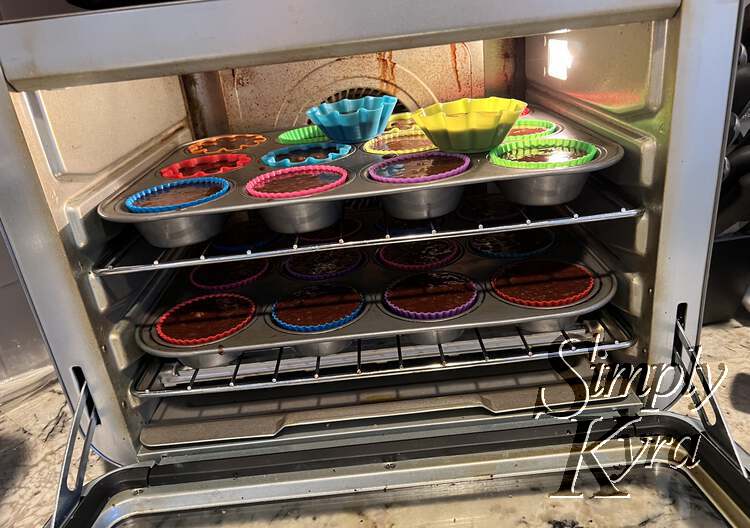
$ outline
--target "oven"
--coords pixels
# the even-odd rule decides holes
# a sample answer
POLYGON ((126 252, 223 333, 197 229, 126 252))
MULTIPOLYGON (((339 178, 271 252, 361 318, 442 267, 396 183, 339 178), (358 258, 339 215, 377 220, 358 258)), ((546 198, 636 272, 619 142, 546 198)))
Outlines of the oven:
MULTIPOLYGON (((570 375, 580 371, 584 386, 610 365, 695 365, 741 19, 741 2, 684 0, 529 1, 501 7, 496 2, 390 1, 345 8, 332 1, 254 3, 220 0, 148 4, 100 9, 97 1, 11 19, 0 25, 0 63, 6 81, 0 107, 2 158, 0 208, 3 230, 69 402, 77 409, 74 430, 84 435, 84 447, 121 467, 84 491, 63 482, 53 525, 109 525, 146 514, 407 488, 481 476, 553 474, 566 468, 576 428, 545 411, 581 412, 580 420, 602 418, 597 435, 624 418, 643 419, 628 435, 689 432, 706 437, 701 489, 724 488, 721 512, 736 525, 748 520, 744 479, 727 492, 726 475, 744 475, 741 455, 720 417, 714 425, 689 423, 667 411, 688 385, 680 376, 663 376, 650 396, 614 375, 612 391, 584 397, 570 375), (329 163, 348 174, 346 182, 326 194, 297 196, 285 203, 248 195, 247 182, 270 170, 267 155, 284 147, 281 132, 309 125, 307 109, 321 103, 369 96, 393 96, 397 114, 460 98, 509 97, 528 102, 531 120, 554 123, 554 139, 584 141, 596 148, 589 166, 552 168, 553 180, 542 181, 543 169, 508 169, 491 164, 486 151, 465 155, 470 171, 426 185, 383 186, 372 180, 370 168, 393 157, 355 144, 329 163), (477 286, 473 307, 449 317, 415 320, 388 309, 384 293, 410 273, 388 265, 387 253, 402 258, 415 243, 435 243, 451 250, 442 270, 471 279, 477 286), (276 324, 275 301, 306 284, 309 263, 343 256, 357 261, 330 282, 360 291, 363 307, 344 325, 309 332, 276 324), (582 264, 593 274, 591 290, 573 304, 536 308, 508 301, 494 288, 497 269, 529 264, 535 251, 547 250, 547 259, 582 264), (133 193, 166 182, 164 167, 182 171, 193 157, 220 152, 239 161, 236 170, 217 174, 228 184, 221 199, 191 208, 133 214, 122 206, 133 193), (240 332, 215 342, 171 342, 155 329, 164 313, 199 295, 237 295, 253 298, 254 320, 240 332), (489 257, 478 241, 507 233, 545 247, 489 257), (251 267, 264 276, 231 288, 210 271, 235 262, 251 267), (481 203, 497 201, 511 196, 515 214, 492 216, 481 203), (238 144, 194 141, 228 134, 245 142, 238 144), (573 198, 555 199, 575 179, 580 187, 573 198), (327 226, 326 235, 310 235, 309 225, 327 226), (321 210, 337 218, 319 225, 321 210), (200 276, 223 287, 204 288, 200 276)), ((628 456, 613 448, 605 463, 615 467, 628 456)))

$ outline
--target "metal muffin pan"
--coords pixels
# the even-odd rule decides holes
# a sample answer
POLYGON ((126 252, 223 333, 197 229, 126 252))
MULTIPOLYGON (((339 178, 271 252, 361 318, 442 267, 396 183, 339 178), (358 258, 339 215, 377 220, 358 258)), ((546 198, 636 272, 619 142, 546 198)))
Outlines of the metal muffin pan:
MULTIPOLYGON (((546 176, 574 175, 581 172, 584 167, 587 173, 600 170, 617 163, 622 157, 624 152, 621 146, 611 141, 594 135, 588 131, 555 115, 537 109, 534 116, 560 123, 564 129, 554 137, 579 139, 596 144, 601 154, 586 166, 547 169, 540 170, 514 169, 492 165, 485 154, 471 154, 472 165, 467 171, 457 176, 426 183, 393 185, 376 182, 364 176, 363 172, 366 167, 385 158, 377 155, 367 153, 358 148, 352 155, 329 163, 347 169, 350 173, 350 181, 346 184, 321 194, 286 200, 278 200, 255 198, 245 194, 244 187, 249 180, 272 169, 259 163, 261 156, 277 147, 275 140, 280 132, 264 134, 269 139, 265 143, 240 151, 252 157, 253 161, 248 166, 220 175, 232 183, 232 188, 227 194, 213 201, 187 208, 158 214, 138 214, 129 212, 123 205, 124 199, 136 192, 166 182, 159 173, 159 168, 188 157, 182 145, 125 188, 102 202, 98 208, 99 215, 106 220, 121 223, 139 223, 159 221, 172 218, 191 218, 196 229, 204 222, 206 215, 223 214, 235 211, 255 209, 265 209, 307 203, 319 203, 374 196, 397 195, 429 189, 459 188, 469 184, 495 181, 501 184, 546 176)), ((174 244, 169 233, 163 232, 163 245, 174 244)), ((157 223, 151 236, 156 238, 159 228, 157 223)))
MULTIPOLYGON (((136 341, 142 349, 152 355, 184 361, 196 356, 255 351, 260 358, 271 349, 286 346, 309 345, 317 343, 420 334, 426 338, 432 330, 455 331, 469 328, 511 325, 527 325, 545 320, 554 321, 575 318, 600 308, 610 301, 616 291, 616 280, 594 253, 569 237, 560 236, 557 243, 543 257, 583 263, 597 275, 596 285, 588 298, 572 306, 546 309, 538 309, 513 305, 503 301, 490 294, 489 280, 497 268, 503 264, 502 260, 485 258, 465 250, 461 258, 443 269, 464 274, 475 280, 485 293, 482 302, 466 313, 450 319, 434 321, 413 321, 391 315, 385 310, 371 306, 359 317, 347 325, 327 332, 304 334, 293 334, 271 325, 267 318, 272 303, 277 299, 309 283, 291 279, 281 272, 281 260, 274 261, 268 273, 264 278, 236 291, 253 299, 258 306, 257 319, 250 327, 218 343, 199 346, 189 349, 170 346, 156 339, 151 328, 159 315, 176 303, 198 294, 189 284, 186 272, 176 274, 171 284, 149 310, 149 314, 135 329, 136 341)), ((337 283, 348 284, 364 294, 367 304, 380 304, 383 290, 397 279, 409 273, 387 270, 377 264, 371 252, 365 266, 350 274, 333 279, 337 283)))

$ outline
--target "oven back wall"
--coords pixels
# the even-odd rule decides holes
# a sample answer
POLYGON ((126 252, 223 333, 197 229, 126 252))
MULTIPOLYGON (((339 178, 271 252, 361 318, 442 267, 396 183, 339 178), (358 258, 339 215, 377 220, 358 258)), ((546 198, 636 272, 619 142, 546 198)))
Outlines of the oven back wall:
MULTIPOLYGON (((385 94, 396 96, 407 111, 437 102, 467 97, 483 97, 485 92, 484 50, 482 41, 474 41, 329 59, 312 60, 292 63, 233 69, 183 76, 183 85, 189 101, 191 117, 196 136, 214 135, 221 133, 271 130, 306 125, 305 110, 327 99, 385 94)), ((492 64, 499 72, 492 84, 493 93, 511 90, 514 68, 513 41, 507 40, 507 50, 493 50, 500 59, 492 64)))

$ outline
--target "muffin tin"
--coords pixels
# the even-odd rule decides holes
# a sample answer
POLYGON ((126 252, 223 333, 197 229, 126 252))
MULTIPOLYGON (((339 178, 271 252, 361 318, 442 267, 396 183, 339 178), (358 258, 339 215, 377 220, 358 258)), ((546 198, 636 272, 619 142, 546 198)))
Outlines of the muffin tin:
POLYGON ((280 260, 273 261, 271 267, 263 279, 233 292, 250 298, 258 304, 257 319, 250 327, 217 343, 188 348, 171 346, 157 338, 152 326, 160 314, 170 307, 199 293, 188 283, 189 270, 176 274, 161 296, 150 309, 149 313, 135 330, 137 343, 145 351, 154 355, 189 362, 200 356, 236 356, 238 352, 252 353, 284 346, 309 345, 317 343, 332 343, 329 347, 338 348, 333 343, 350 341, 359 338, 385 337, 399 335, 408 341, 417 333, 416 339, 423 339, 432 332, 443 340, 467 328, 509 325, 531 330, 537 328, 565 328, 578 317, 601 307, 611 300, 616 290, 616 280, 594 253, 568 236, 564 236, 544 257, 582 263, 594 272, 597 280, 593 290, 585 299, 571 306, 539 309, 513 305, 502 301, 492 292, 488 281, 501 263, 497 260, 482 257, 465 250, 461 258, 442 269, 463 274, 474 280, 482 291, 482 299, 475 307, 466 313, 450 319, 430 321, 412 321, 390 314, 382 304, 382 293, 391 283, 409 273, 385 269, 377 263, 370 251, 365 265, 356 272, 333 280, 337 283, 350 285, 365 295, 366 305, 363 314, 347 325, 330 331, 304 335, 291 333, 275 327, 270 318, 270 309, 275 300, 310 283, 292 279, 282 272, 280 260))
MULTIPOLYGON (((260 158, 269 151, 280 148, 276 142, 279 133, 268 133, 268 141, 241 151, 255 160, 247 166, 221 175, 232 183, 230 191, 214 201, 183 209, 160 213, 131 213, 123 205, 125 198, 144 189, 170 181, 160 176, 159 169, 188 157, 182 145, 121 191, 111 196, 99 205, 98 212, 102 218, 114 222, 146 225, 151 232, 149 241, 162 247, 174 247, 207 240, 201 231, 208 222, 220 225, 223 221, 221 216, 234 211, 269 209, 283 204, 277 200, 250 197, 243 188, 249 180, 272 169, 259 162, 260 158), (177 219, 178 229, 171 228, 167 219, 177 219), (176 231, 181 234, 179 240, 174 239, 176 231)), ((468 184, 495 181, 500 183, 531 180, 548 177, 562 181, 555 176, 566 174, 574 175, 581 172, 582 167, 568 167, 548 169, 513 169, 492 165, 485 154, 471 154, 472 166, 465 172, 452 178, 419 184, 386 185, 370 180, 366 175, 367 168, 372 164, 382 160, 382 156, 366 153, 358 147, 354 153, 329 164, 346 168, 350 174, 350 181, 346 184, 321 194, 285 200, 283 205, 330 202, 356 198, 405 194, 417 190, 459 188, 468 184)), ((562 130, 550 137, 576 138, 596 144, 599 155, 584 167, 587 173, 611 166, 621 159, 624 151, 620 145, 596 136, 564 119, 535 108, 534 117, 549 120, 562 125, 562 130)), ((554 194, 556 186, 550 189, 554 194)))

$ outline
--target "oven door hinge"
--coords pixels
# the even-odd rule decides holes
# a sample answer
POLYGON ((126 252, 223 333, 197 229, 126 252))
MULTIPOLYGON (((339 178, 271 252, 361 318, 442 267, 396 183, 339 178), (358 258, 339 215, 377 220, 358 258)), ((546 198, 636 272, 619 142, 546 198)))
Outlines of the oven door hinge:
POLYGON ((675 363, 681 367, 685 380, 679 398, 689 395, 697 412, 704 429, 704 434, 723 450, 730 460, 736 463, 743 475, 747 479, 748 473, 744 463, 740 448, 734 439, 720 407, 715 392, 712 394, 712 385, 699 361, 702 348, 700 344, 693 345, 687 335, 684 326, 684 316, 678 316, 675 325, 675 335, 673 349, 673 356, 675 363), (713 414, 713 423, 705 408, 709 404, 713 414), (696 377, 704 396, 703 400, 695 384, 696 377))
POLYGON ((81 499, 85 474, 94 432, 99 422, 98 414, 94 406, 87 383, 85 381, 81 387, 80 395, 76 406, 63 461, 52 518, 49 527, 54 528, 60 528, 73 511, 81 499), (84 441, 80 456, 76 478, 72 490, 68 484, 68 480, 75 447, 77 442, 78 432, 82 425, 83 417, 88 413, 88 422, 85 429, 84 441))

